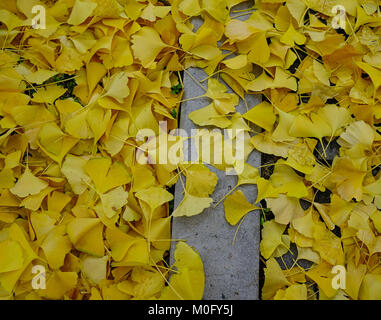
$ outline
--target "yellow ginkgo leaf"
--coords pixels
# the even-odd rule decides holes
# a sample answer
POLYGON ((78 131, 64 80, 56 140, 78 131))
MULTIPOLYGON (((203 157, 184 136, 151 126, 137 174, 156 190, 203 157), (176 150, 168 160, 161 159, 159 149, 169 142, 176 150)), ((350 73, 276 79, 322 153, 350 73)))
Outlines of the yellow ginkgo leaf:
POLYGON ((71 38, 71 40, 73 43, 76 49, 79 53, 84 54, 88 52, 88 50, 89 50, 94 47, 97 42, 94 37, 91 33, 85 33, 71 38))
POLYGON ((352 120, 350 112, 345 108, 339 107, 335 105, 327 105, 320 109, 319 109, 318 113, 328 124, 331 128, 331 136, 336 136, 341 133, 344 127, 351 123, 352 120))
POLYGON ((292 23, 290 23, 288 30, 284 33, 280 40, 283 43, 292 47, 295 46, 295 43, 299 45, 303 45, 306 41, 307 40, 305 36, 304 35, 300 33, 294 28, 292 23))
POLYGON ((109 152, 111 156, 118 154, 122 149, 125 144, 124 141, 126 141, 129 136, 128 132, 130 121, 129 115, 119 114, 110 132, 108 139, 104 141, 105 148, 109 152))
MULTIPOLYGON (((87 120, 88 119, 89 109, 82 109, 80 105, 74 102, 76 107, 79 109, 74 110, 70 113, 65 113, 65 131, 72 136, 81 139, 89 139, 94 137, 94 133, 93 133, 87 120)), ((93 113, 93 118, 97 118, 95 117, 97 113, 93 113)), ((69 103, 65 103, 64 106, 67 107, 69 103)), ((94 124, 96 124, 96 119, 93 120, 94 124)), ((74 104, 73 107, 74 109, 74 104)))
POLYGON ((365 276, 359 292, 359 299, 364 300, 377 300, 381 299, 381 276, 378 274, 367 273, 365 276))
POLYGON ((79 139, 64 135, 60 128, 54 123, 46 123, 41 129, 38 136, 39 139, 37 143, 44 152, 52 159, 60 164, 65 156, 77 143, 79 139))
POLYGON ((363 121, 356 121, 347 127, 344 133, 341 134, 339 140, 338 138, 338 143, 342 146, 346 148, 351 148, 357 145, 363 146, 368 148, 371 147, 375 138, 375 133, 371 126, 363 121))
POLYGON ((330 86, 330 73, 323 64, 322 64, 316 60, 313 61, 313 66, 314 74, 319 81, 323 84, 327 86, 330 86))
POLYGON ((51 104, 60 97, 68 90, 64 88, 56 85, 50 85, 42 88, 38 88, 32 99, 32 101, 39 103, 46 103, 51 104))
POLYGON ((157 187, 153 186, 147 189, 138 191, 135 195, 137 198, 147 203, 150 207, 153 212, 156 208, 157 208, 165 203, 170 201, 173 199, 173 195, 166 190, 161 187, 157 187))
POLYGON ((105 92, 104 96, 108 96, 113 98, 120 103, 123 103, 125 98, 129 96, 128 78, 128 74, 125 72, 121 71, 121 72, 115 74, 105 81, 105 92))
POLYGON ((327 297, 332 297, 336 295, 337 290, 334 289, 332 285, 332 279, 334 275, 331 273, 332 267, 331 265, 324 261, 318 265, 313 267, 307 271, 306 275, 314 281, 316 282, 319 287, 324 293, 327 297))
POLYGON ((199 46, 190 50, 190 53, 200 58, 207 60, 212 60, 218 57, 221 53, 221 51, 217 48, 211 45, 203 45, 199 46))
POLYGON ((58 269, 64 264, 64 260, 67 253, 72 249, 72 245, 69 238, 66 234, 66 227, 63 225, 52 230, 47 236, 44 240, 41 246, 43 250, 49 265, 52 269, 58 269))
POLYGON ((56 299, 54 300, 62 299, 65 294, 66 293, 75 288, 76 284, 77 284, 78 276, 76 272, 63 272, 58 270, 53 272, 46 282, 46 289, 41 291, 41 295, 49 299, 56 299))
POLYGON ((56 71, 48 70, 44 69, 40 69, 33 73, 31 73, 26 75, 25 78, 29 83, 36 84, 40 85, 41 84, 49 79, 54 76, 58 74, 56 71))
POLYGON ((262 239, 260 243, 260 251, 262 255, 265 259, 269 259, 273 254, 276 249, 280 246, 285 246, 282 240, 282 236, 286 228, 286 225, 282 225, 277 223, 273 220, 267 221, 263 224, 262 235, 262 239))
POLYGON ((223 62, 228 68, 233 69, 240 69, 246 66, 248 62, 247 55, 239 55, 237 56, 223 61, 223 62))
POLYGON ((297 83, 296 78, 286 73, 283 69, 278 67, 276 70, 274 80, 270 77, 264 72, 258 77, 254 80, 248 83, 246 86, 247 89, 253 91, 262 91, 269 88, 273 89, 278 88, 287 88, 293 91, 296 91, 298 86, 297 83))
POLYGON ((22 153, 21 150, 17 150, 17 151, 9 153, 5 158, 4 162, 5 162, 4 170, 5 169, 12 169, 18 166, 19 164, 20 158, 22 153))
POLYGON ((257 203, 262 200, 266 198, 274 198, 278 197, 279 193, 276 188, 272 185, 270 181, 261 177, 258 177, 256 183, 257 181, 257 187, 258 191, 257 198, 255 202, 257 203))
POLYGON ((268 131, 272 131, 273 126, 276 120, 276 117, 274 113, 273 108, 270 104, 266 102, 262 102, 249 110, 248 112, 243 115, 244 118, 268 131))
POLYGON ((68 155, 65 160, 62 166, 61 170, 68 180, 75 194, 82 194, 87 188, 91 180, 91 179, 85 172, 85 167, 87 160, 83 158, 72 155, 68 155))
POLYGON ((272 185, 276 188, 279 193, 284 193, 291 197, 302 198, 308 195, 308 190, 303 181, 295 172, 293 169, 283 164, 285 164, 284 160, 280 159, 276 164, 273 175, 269 179, 272 185))
POLYGON ((92 287, 91 290, 91 295, 89 299, 90 300, 94 300, 98 301, 103 300, 103 299, 98 289, 94 287, 92 287))
POLYGON ((159 33, 154 29, 150 27, 142 27, 139 31, 132 36, 132 48, 135 58, 139 59, 142 63, 143 67, 148 68, 152 67, 155 60, 157 56, 161 51, 163 49, 167 46, 161 39, 159 33))
MULTIPOLYGON (((345 292, 353 299, 357 300, 360 288, 367 270, 366 266, 362 264, 356 265, 355 263, 351 262, 347 264, 347 280, 345 292)), ((366 290, 368 289, 364 287, 365 291, 366 290)))
POLYGON ((270 56, 270 51, 265 32, 260 32, 254 36, 252 41, 250 45, 251 49, 251 50, 248 55, 248 60, 251 62, 259 64, 263 64, 267 62, 269 60, 270 56))
POLYGON ((154 176, 152 171, 148 165, 137 165, 132 167, 133 185, 133 190, 136 191, 143 190, 147 189, 152 186, 155 185, 156 180, 154 176))
POLYGON ((75 218, 67 224, 67 233, 71 241, 76 249, 83 252, 96 256, 101 257, 104 255, 103 232, 103 226, 99 219, 95 218, 75 218))
POLYGON ((267 300, 271 299, 276 293, 279 289, 283 289, 285 286, 290 285, 290 283, 285 276, 277 261, 273 258, 267 260, 265 270, 264 268, 265 276, 265 282, 262 291, 262 299, 267 300))
POLYGON ((15 179, 13 171, 10 169, 4 169, 0 171, 0 189, 4 189, 13 188, 15 184, 15 179))
POLYGON ((53 231, 56 221, 46 213, 38 212, 32 212, 30 216, 30 223, 33 228, 34 233, 36 236, 37 240, 42 240, 52 229, 53 231))
POLYGON ((307 300, 307 286, 304 284, 296 284, 291 286, 284 290, 282 289, 278 290, 274 298, 274 300, 307 300))
POLYGON ((120 262, 116 262, 111 265, 116 266, 122 266, 131 267, 145 265, 149 264, 152 261, 150 257, 150 253, 148 249, 148 246, 147 241, 148 240, 139 238, 134 240, 134 242, 131 247, 127 252, 127 253, 124 258, 120 262))
POLYGON ((290 129, 294 122, 295 118, 293 114, 285 112, 279 109, 277 109, 277 110, 279 114, 279 122, 276 128, 272 134, 271 137, 273 141, 278 142, 288 142, 295 141, 295 137, 290 136, 290 129))
POLYGON ((306 8, 307 8, 306 4, 297 0, 288 0, 286 4, 287 7, 291 15, 295 18, 298 23, 300 23, 303 16, 304 16, 306 8))
POLYGON ((45 149, 47 151, 56 155, 60 153, 64 136, 63 132, 60 129, 55 123, 46 123, 41 129, 39 133, 39 140, 41 144, 45 149))
POLYGON ((362 62, 357 62, 357 65, 369 75, 373 83, 375 88, 374 89, 375 93, 381 86, 381 70, 377 69, 366 63, 362 62))
POLYGON ((106 279, 106 277, 108 257, 106 256, 99 258, 90 256, 86 256, 82 261, 82 269, 86 277, 92 282, 96 284, 99 284, 102 280, 106 279))
POLYGON ((290 145, 273 141, 269 135, 263 134, 259 134, 254 136, 250 140, 253 145, 255 149, 263 153, 272 154, 281 157, 286 158, 290 147, 290 145))
POLYGON ((274 214, 276 223, 287 225, 291 221, 292 221, 296 218, 304 216, 304 212, 297 198, 288 197, 285 195, 279 195, 275 198, 266 198, 266 202, 268 207, 274 214))
MULTIPOLYGON (((313 235, 315 240, 312 247, 314 251, 318 252, 322 259, 332 265, 342 265, 345 260, 345 256, 343 251, 341 239, 336 236, 330 231, 320 222, 316 227, 313 235)), ((366 234, 366 229, 361 231, 357 233, 359 237, 360 241, 368 241, 364 239, 369 237, 367 235, 363 238, 360 234, 366 234)), ((374 249, 373 246, 369 246, 371 249, 371 255, 374 249)))
POLYGON ((212 194, 217 184, 218 179, 216 174, 212 172, 205 166, 201 164, 195 164, 186 168, 186 191, 191 194, 198 197, 207 197, 212 194))
POLYGON ((256 168, 251 165, 247 163, 245 163, 244 166, 242 173, 238 175, 238 179, 237 186, 239 186, 247 184, 256 184, 259 177, 260 176, 258 168, 256 168))
POLYGON ((106 238, 110 246, 111 252, 113 259, 117 262, 122 261, 131 247, 135 244, 138 239, 127 234, 123 232, 119 229, 114 227, 115 228, 110 228, 112 227, 106 229, 106 238))
POLYGON ((132 181, 130 175, 123 164, 118 162, 112 163, 111 158, 95 158, 88 161, 84 166, 84 170, 92 180, 98 192, 102 194, 112 189, 126 184, 132 181))
POLYGON ((51 211, 61 212, 65 207, 72 199, 69 193, 63 193, 58 191, 54 191, 49 195, 48 200, 48 210, 51 211))
POLYGON ((132 222, 130 221, 139 221, 141 219, 141 215, 131 208, 132 207, 126 206, 125 210, 122 217, 126 221, 132 222))
POLYGON ((108 192, 101 195, 100 196, 102 202, 102 206, 106 217, 111 218, 115 215, 120 208, 127 204, 128 194, 128 193, 120 186, 108 192))
POLYGON ((189 114, 189 119, 193 121, 196 124, 200 126, 209 126, 211 125, 216 126, 220 128, 227 128, 231 123, 231 122, 228 118, 223 115, 219 114, 214 106, 213 102, 212 104, 209 105, 200 109, 193 111, 189 114))
POLYGON ((310 248, 306 247, 308 248, 300 247, 298 245, 298 260, 306 260, 319 264, 321 261, 319 254, 318 254, 310 248))
POLYGON ((96 62, 91 62, 87 65, 86 69, 87 79, 88 83, 89 93, 92 93, 93 91, 104 76, 106 75, 107 71, 106 67, 100 63, 96 62))
POLYGON ((250 36, 258 31, 257 29, 247 22, 234 19, 228 21, 225 28, 225 33, 230 42, 241 41, 246 39, 250 37, 250 36))
POLYGON ((0 273, 9 272, 21 269, 24 263, 23 251, 19 244, 15 241, 5 240, 0 243, 0 273))
POLYGON ((0 283, 6 294, 11 294, 14 290, 15 286, 22 274, 31 262, 35 259, 39 259, 35 252, 31 247, 28 239, 27 241, 25 231, 17 223, 13 223, 8 227, 3 229, 4 234, 8 235, 8 240, 17 242, 22 249, 23 263, 22 267, 20 269, 4 273, 0 273, 0 283))
POLYGON ((329 230, 334 230, 335 226, 330 217, 328 214, 329 206, 327 205, 322 204, 318 203, 314 203, 315 208, 317 209, 320 214, 321 218, 322 218, 326 225, 329 230))
POLYGON ((203 9, 216 20, 222 23, 225 23, 229 16, 229 13, 227 5, 227 0, 202 0, 202 9, 203 9))
POLYGON ((134 61, 133 56, 130 45, 130 41, 124 38, 120 37, 114 37, 114 41, 117 43, 116 46, 115 50, 113 50, 113 56, 115 60, 114 67, 122 67, 132 65, 134 61))
POLYGON ((0 206, 7 207, 18 207, 20 203, 20 200, 15 196, 7 189, 5 187, 0 193, 0 206))
POLYGON ((41 191, 39 194, 34 195, 30 195, 23 199, 21 203, 20 202, 20 207, 24 207, 28 209, 33 211, 37 211, 40 207, 43 201, 47 196, 49 194, 54 190, 54 188, 49 186, 41 191))
POLYGON ((312 113, 307 116, 303 115, 299 115, 295 118, 294 122, 289 131, 290 135, 297 137, 312 137, 316 138, 321 139, 325 137, 331 136, 332 130, 328 123, 321 117, 317 113, 312 113))
POLYGON ((312 211, 309 211, 306 215, 297 218, 292 221, 292 226, 301 234, 309 238, 313 238, 316 225, 313 219, 312 211))
POLYGON ((134 281, 138 283, 134 288, 133 294, 136 299, 145 299, 156 298, 161 292, 165 286, 165 282, 161 274, 156 270, 149 268, 135 268, 132 273, 131 277, 134 281))
POLYGON ((33 175, 33 174, 27 166, 23 174, 19 179, 14 187, 10 189, 11 192, 16 195, 22 198, 23 198, 29 195, 34 195, 39 193, 48 186, 48 183, 43 180, 40 179, 33 175))
POLYGON ((306 174, 311 174, 313 171, 316 164, 316 161, 312 151, 311 152, 310 148, 305 144, 302 145, 298 144, 288 151, 288 159, 286 160, 286 164, 298 171, 299 171, 306 174))
POLYGON ((125 11, 127 15, 130 19, 135 20, 139 18, 141 13, 141 12, 146 5, 143 3, 131 0, 127 0, 125 3, 125 11))
POLYGON ((152 221, 150 228, 147 231, 147 237, 151 240, 154 247, 161 250, 169 250, 171 243, 170 239, 171 235, 171 217, 166 217, 168 218, 160 218, 152 221))
POLYGON ((86 19, 92 15, 95 9, 98 5, 97 3, 89 1, 77 0, 75 0, 74 6, 72 9, 71 14, 67 22, 68 24, 75 25, 75 26, 80 24, 84 22, 86 19))
POLYGON ((208 84, 208 89, 205 96, 213 100, 214 106, 219 113, 224 114, 233 113, 236 111, 235 108, 239 102, 237 95, 227 92, 226 86, 221 83, 216 79, 209 79, 208 84))
POLYGON ((189 16, 197 16, 199 15, 201 10, 199 2, 199 0, 182 0, 179 4, 179 9, 185 14, 189 16))
POLYGON ((77 70, 80 70, 84 63, 83 62, 83 57, 74 47, 70 47, 64 46, 61 55, 57 58, 56 63, 56 69, 61 73, 71 73, 77 70))
POLYGON ((119 3, 117 0, 90 0, 93 2, 97 3, 98 5, 94 13, 95 16, 103 18, 111 18, 116 19, 120 17, 120 16, 123 12, 123 8, 119 3))
POLYGON ((178 242, 174 255, 176 261, 174 265, 177 269, 177 273, 172 275, 170 278, 168 286, 164 288, 159 299, 162 300, 193 300, 202 299, 204 288, 204 284, 205 278, 203 264, 198 253, 185 243, 183 242, 178 242))
POLYGON ((184 197, 172 214, 173 217, 179 217, 186 216, 188 217, 200 214, 205 210, 203 209, 209 208, 211 204, 213 201, 213 199, 208 197, 196 197, 186 192, 185 193, 184 197))
POLYGON ((32 300, 37 299, 91 300, 130 299, 201 299, 204 281, 201 258, 182 242, 178 246, 176 255, 178 269, 167 284, 171 271, 161 267, 171 247, 171 222, 173 217, 212 213, 212 198, 221 172, 236 175, 236 184, 216 205, 225 200, 226 224, 236 226, 255 210, 253 190, 257 187, 257 200, 264 204, 260 252, 266 265, 262 299, 288 300, 301 299, 337 300, 378 299, 381 249, 381 175, 380 171, 381 67, 379 6, 376 0, 257 0, 254 6, 241 0, 174 0, 170 1, 122 0, 5 0, 0 2, 0 96, 0 299, 32 300), (202 129, 190 136, 174 131, 185 126, 179 110, 182 102, 191 102, 189 120, 202 129), (33 290, 31 282, 35 265, 44 265, 47 284, 46 290, 33 290), (345 266, 347 274, 345 289, 334 290, 332 266, 345 266), (172 210, 173 195, 170 190, 182 176, 185 180, 182 200, 176 198, 176 210, 172 210), (185 161, 185 145, 192 140, 197 145, 191 162, 185 161), (254 149, 265 156, 263 166, 251 164, 254 149), (298 251, 293 265, 280 262, 291 251, 298 251), (190 79, 197 82, 200 90, 193 95, 187 91, 190 79), (247 200, 238 187, 248 187, 247 200), (301 260, 311 262, 306 271, 301 260), (256 102, 261 94, 265 102, 256 102))
POLYGON ((225 202, 224 200, 225 216, 226 220, 232 225, 236 225, 246 214, 259 208, 255 206, 248 202, 244 194, 241 190, 237 190, 231 195, 227 196, 225 202))
POLYGON ((106 131, 109 124, 111 118, 112 112, 111 110, 106 110, 102 108, 98 107, 94 108, 92 108, 88 111, 87 116, 87 122, 94 135, 94 143, 95 143, 103 136, 106 131))
POLYGON ((357 161, 350 159, 352 158, 344 157, 342 158, 335 158, 333 163, 332 174, 330 178, 332 182, 336 184, 337 193, 343 200, 349 201, 354 198, 359 201, 363 198, 363 181, 365 176, 367 172, 363 169, 362 164, 357 161))
POLYGON ((12 30, 25 24, 18 16, 7 10, 3 9, 1 9, 0 12, 0 21, 6 25, 8 30, 8 31, 12 31, 12 30))

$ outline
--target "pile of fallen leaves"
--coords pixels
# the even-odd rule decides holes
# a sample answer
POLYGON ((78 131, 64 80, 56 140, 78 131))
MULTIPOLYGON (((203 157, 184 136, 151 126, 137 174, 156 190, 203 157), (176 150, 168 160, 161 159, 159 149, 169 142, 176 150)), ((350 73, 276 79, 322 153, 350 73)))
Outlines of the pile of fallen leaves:
MULTIPOLYGON (((211 205, 217 178, 203 163, 158 164, 137 162, 137 155, 155 150, 160 139, 160 121, 167 121, 169 130, 176 128, 182 94, 181 72, 190 67, 200 67, 207 73, 209 105, 191 113, 189 118, 199 126, 245 130, 245 159, 254 149, 277 158, 270 166, 270 177, 261 177, 258 169, 246 163, 235 187, 224 201, 226 220, 233 225, 244 222, 244 216, 264 204, 261 254, 266 261, 262 299, 359 299, 381 298, 381 172, 381 137, 378 131, 381 115, 381 15, 378 0, 262 0, 243 10, 233 9, 241 0, 176 0, 167 2, 127 0, 8 0, 0 2, 0 286, 1 298, 32 299, 198 299, 202 297, 204 281, 203 267, 199 255, 182 241, 178 243, 175 255, 177 272, 167 281, 171 267, 166 259, 171 240, 169 206, 174 196, 167 190, 185 175, 184 198, 172 216, 189 216, 198 214, 211 205), (241 116, 235 108, 246 94, 263 94, 264 101, 241 116), (346 290, 333 290, 331 269, 342 264, 347 270, 346 290), (46 29, 32 29, 33 9, 37 4, 46 7, 46 29), (34 265, 46 268, 46 290, 33 290, 34 265), (249 202, 237 186, 256 183, 258 190, 256 205, 249 202), (345 29, 334 28, 336 4, 346 9, 345 29), (150 129, 156 134, 146 141, 137 136, 140 129, 150 129), (280 262, 288 251, 293 251, 294 263, 290 266, 280 262), (200 16, 204 19, 202 26, 195 31, 190 18, 200 16), (337 153, 330 152, 336 144, 337 153)), ((221 170, 240 165, 233 159, 224 159, 221 170)))
POLYGON ((170 244, 170 218, 168 214, 168 204, 174 197, 166 188, 176 183, 176 166, 140 164, 136 161, 136 151, 143 142, 136 138, 138 130, 149 128, 158 133, 160 120, 167 120, 169 129, 177 127, 177 116, 182 88, 177 72, 182 70, 175 47, 180 35, 170 14, 171 6, 133 1, 83 1, 77 0, 43 1, 18 0, 0 2, 0 40, 2 48, 0 55, 0 192, 0 296, 4 298, 29 299, 126 299, 171 298, 174 293, 177 298, 201 298, 203 289, 203 268, 199 256, 186 243, 179 243, 175 256, 178 275, 174 275, 170 289, 164 289, 170 268, 165 261, 170 244), (32 7, 43 4, 46 9, 46 29, 31 28, 32 7), (36 275, 32 270, 36 264, 46 269, 46 289, 32 287, 36 275), (184 283, 184 278, 196 283, 193 297, 184 283))

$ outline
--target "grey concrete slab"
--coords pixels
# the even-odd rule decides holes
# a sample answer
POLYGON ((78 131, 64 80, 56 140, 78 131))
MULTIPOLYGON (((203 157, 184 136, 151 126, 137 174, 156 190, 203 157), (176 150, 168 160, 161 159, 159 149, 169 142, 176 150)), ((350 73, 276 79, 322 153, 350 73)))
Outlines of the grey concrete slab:
MULTIPOLYGON (((237 228, 229 225, 225 219, 223 202, 214 209, 214 204, 198 216, 173 218, 172 239, 186 239, 188 244, 194 247, 200 254, 203 261, 206 278, 205 283, 204 300, 215 299, 250 300, 258 299, 259 293, 258 283, 259 271, 260 212, 250 212, 241 225, 233 247, 233 241, 237 228)), ((188 117, 189 113, 210 104, 210 99, 198 99, 191 101, 184 102, 181 107, 180 127, 190 133, 192 129, 198 129, 188 117)), ((207 166, 218 175, 219 180, 212 197, 216 202, 224 196, 237 184, 237 176, 229 176, 213 167, 207 166)), ((185 72, 183 81, 185 89, 184 99, 199 96, 205 93, 185 72)), ((254 185, 240 187, 249 201, 253 203, 256 199, 257 191, 254 185)), ((175 195, 175 209, 183 199, 183 187, 180 181, 176 184, 175 195)), ((261 165, 261 154, 255 151, 249 157, 249 163, 257 168, 261 165)), ((201 69, 192 68, 187 71, 197 80, 205 79, 206 75, 201 69)), ((247 100, 249 107, 253 107, 261 101, 259 96, 248 95, 247 100)), ((246 113, 245 104, 241 101, 236 110, 241 113, 246 113)), ((197 28, 200 24, 200 19, 194 22, 197 28)), ((176 243, 174 242, 170 252, 173 253, 176 243)), ((171 261, 173 264, 173 254, 171 254, 171 261)), ((247 3, 247 7, 252 3, 247 3)))

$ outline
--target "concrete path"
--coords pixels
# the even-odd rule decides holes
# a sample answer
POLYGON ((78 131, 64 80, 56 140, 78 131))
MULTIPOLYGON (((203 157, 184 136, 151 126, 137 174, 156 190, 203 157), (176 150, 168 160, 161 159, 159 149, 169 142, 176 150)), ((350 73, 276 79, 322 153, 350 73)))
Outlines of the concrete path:
MULTIPOLYGON (((223 202, 214 210, 214 205, 199 215, 193 217, 173 218, 172 239, 186 239, 188 244, 197 249, 203 261, 206 278, 204 296, 204 300, 219 299, 243 300, 258 299, 259 293, 258 283, 259 271, 260 212, 249 213, 240 227, 234 245, 232 243, 238 225, 234 227, 230 226, 225 219, 223 202)), ((191 130, 197 128, 188 117, 189 113, 210 104, 210 99, 198 99, 182 103, 181 111, 180 127, 190 134, 191 130)), ((217 174, 219 179, 216 189, 212 196, 216 203, 237 183, 237 176, 227 176, 224 171, 217 170, 213 167, 208 167, 217 174)), ((185 72, 183 81, 185 89, 184 99, 199 96, 205 93, 185 72)), ((240 188, 252 204, 255 200, 257 193, 256 186, 250 185, 240 188)), ((183 199, 183 187, 180 181, 176 184, 175 197, 175 209, 183 199)), ((261 165, 261 154, 255 151, 249 156, 249 163, 253 166, 257 167, 261 165)), ((189 72, 195 79, 201 80, 207 76, 201 69, 191 68, 189 72)), ((260 102, 260 96, 251 95, 246 98, 250 109, 260 102)), ((236 110, 241 113, 246 113, 246 107, 241 100, 236 110)), ((171 252, 172 254, 176 245, 174 241, 171 252)), ((199 26, 200 20, 192 22, 199 26)), ((252 4, 247 3, 246 7, 252 4)), ((173 254, 171 260, 173 264, 173 254)))

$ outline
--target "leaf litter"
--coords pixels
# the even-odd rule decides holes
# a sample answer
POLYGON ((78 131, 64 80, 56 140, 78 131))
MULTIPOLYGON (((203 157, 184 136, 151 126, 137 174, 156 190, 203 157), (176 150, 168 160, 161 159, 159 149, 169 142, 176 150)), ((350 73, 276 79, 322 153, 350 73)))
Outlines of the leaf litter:
MULTIPOLYGON (((203 163, 170 165, 137 162, 138 150, 154 151, 156 138, 142 142, 137 135, 140 129, 151 129, 159 138, 161 121, 167 121, 168 131, 176 128, 183 91, 181 73, 191 67, 200 67, 208 74, 205 96, 210 102, 189 116, 196 125, 245 130, 245 159, 255 150, 274 157, 275 161, 260 168, 245 166, 242 174, 237 177, 237 186, 223 198, 227 223, 239 226, 247 214, 260 214, 263 227, 260 251, 265 263, 262 299, 381 299, 381 170, 381 138, 379 128, 381 116, 381 6, 377 0, 323 0, 257 0, 246 10, 235 10, 242 0, 175 0, 166 2, 127 0, 73 0, 39 1, 9 0, 0 4, 0 279, 0 296, 4 299, 202 299, 205 279, 201 256, 182 240, 177 243, 174 266, 167 265, 166 257, 171 241, 169 207, 174 195, 167 191, 180 179, 184 188, 184 199, 173 213, 174 217, 200 214, 212 205, 217 178, 203 163), (234 109, 247 94, 261 94, 265 100, 242 115, 234 109), (47 9, 46 29, 31 28, 32 6, 40 4, 47 9), (46 290, 32 290, 33 265, 45 266, 47 279, 46 290), (332 267, 343 264, 347 271, 346 288, 332 288, 332 267), (257 184, 258 196, 253 204, 237 187, 243 184, 257 184), (345 9, 345 24, 336 29, 338 4, 345 9), (200 15, 203 25, 195 32, 191 19, 200 15), (292 249, 294 253, 291 266, 281 262, 292 249), (328 151, 333 143, 339 145, 339 152, 332 157, 328 151), (261 177, 258 170, 272 167, 268 176, 261 177), (328 194, 328 201, 318 202, 321 193, 328 194), (301 267, 307 260, 309 268, 301 267)), ((220 170, 240 165, 225 157, 222 165, 215 165, 220 170)))

